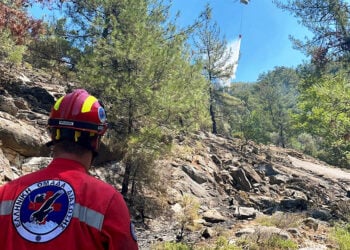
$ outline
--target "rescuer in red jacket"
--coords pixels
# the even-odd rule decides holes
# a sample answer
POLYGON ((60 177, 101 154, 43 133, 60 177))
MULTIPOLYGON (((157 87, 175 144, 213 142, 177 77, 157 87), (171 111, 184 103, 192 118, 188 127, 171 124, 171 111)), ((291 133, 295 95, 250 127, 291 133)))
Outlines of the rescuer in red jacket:
POLYGON ((25 249, 46 250, 54 249, 65 250, 95 250, 104 249, 115 250, 120 249, 131 250, 138 249, 135 233, 130 218, 128 209, 121 195, 111 186, 89 175, 88 170, 99 148, 101 136, 105 133, 107 126, 105 110, 96 98, 81 89, 77 90, 58 99, 52 109, 48 123, 52 139, 50 143, 53 147, 53 160, 46 168, 19 178, 0 187, 0 249, 9 250, 21 250, 25 249))

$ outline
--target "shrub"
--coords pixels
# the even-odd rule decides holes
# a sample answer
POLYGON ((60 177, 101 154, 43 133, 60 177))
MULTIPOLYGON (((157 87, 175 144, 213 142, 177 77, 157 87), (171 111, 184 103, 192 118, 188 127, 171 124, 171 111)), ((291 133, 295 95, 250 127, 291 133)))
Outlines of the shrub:
POLYGON ((216 240, 216 243, 215 248, 211 248, 213 249, 218 250, 237 250, 242 249, 237 246, 229 243, 229 242, 225 237, 221 236, 216 240))
POLYGON ((341 226, 342 225, 336 225, 333 230, 332 235, 338 246, 338 248, 336 249, 343 250, 350 250, 350 224, 349 224, 341 226))
POLYGON ((199 228, 199 226, 196 222, 200 217, 198 213, 199 208, 200 204, 199 203, 195 198, 195 197, 185 194, 182 198, 181 202, 180 203, 182 209, 176 214, 176 218, 178 223, 180 227, 180 236, 179 234, 180 239, 182 239, 184 235, 184 231, 187 230, 191 230, 191 231, 195 230, 199 228))
POLYGON ((298 227, 299 223, 303 219, 304 215, 288 213, 276 213, 271 216, 262 216, 257 218, 255 221, 261 225, 266 226, 274 226, 283 229, 294 227, 298 227))
POLYGON ((263 242, 264 243, 260 246, 261 248, 259 249, 281 249, 279 250, 286 249, 290 250, 297 249, 298 249, 298 244, 295 242, 289 239, 284 239, 278 236, 274 235, 272 236, 263 242))
POLYGON ((26 50, 26 46, 22 45, 16 45, 14 40, 11 37, 10 33, 6 30, 1 30, 0 33, 0 60, 2 60, 8 63, 16 64, 20 64, 22 61, 23 56, 26 50))
POLYGON ((300 144, 300 149, 305 153, 312 156, 316 156, 317 154, 318 149, 317 146, 317 142, 310 134, 306 133, 301 133, 303 134, 298 135, 297 139, 300 144))
POLYGON ((163 242, 165 243, 160 243, 155 245, 150 248, 153 250, 189 250, 193 249, 193 248, 183 243, 167 242, 163 242))
POLYGON ((230 244, 226 237, 221 236, 216 240, 215 245, 201 246, 191 246, 184 243, 180 243, 170 242, 159 243, 152 247, 150 248, 153 250, 239 250, 243 249, 233 244, 230 244))
POLYGON ((270 235, 269 237, 262 239, 259 236, 259 242, 258 242, 252 238, 248 238, 250 237, 239 239, 236 244, 240 246, 244 249, 255 250, 267 250, 265 249, 274 250, 284 250, 282 249, 291 250, 298 249, 298 244, 292 240, 288 239, 285 239, 277 235, 270 235))
MULTIPOLYGON (((348 200, 341 200, 343 201, 339 201, 335 204, 338 212, 337 216, 338 216, 344 220, 348 222, 350 221, 350 201, 348 200)), ((350 227, 350 224, 348 224, 348 227, 350 227)))

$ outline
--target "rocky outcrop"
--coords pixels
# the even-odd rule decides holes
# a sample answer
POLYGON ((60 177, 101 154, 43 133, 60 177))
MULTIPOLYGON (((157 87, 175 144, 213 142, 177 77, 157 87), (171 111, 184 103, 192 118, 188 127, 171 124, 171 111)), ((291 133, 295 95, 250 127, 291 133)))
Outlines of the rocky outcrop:
MULTIPOLYGON (((315 246, 326 249, 327 241, 319 230, 317 225, 337 220, 342 219, 341 211, 344 204, 350 204, 348 196, 348 185, 350 185, 350 179, 345 172, 336 176, 331 172, 340 170, 325 165, 295 151, 271 146, 257 145, 252 142, 245 144, 238 140, 218 137, 209 133, 200 132, 189 139, 187 146, 191 148, 196 144, 202 149, 199 153, 189 153, 182 156, 176 156, 165 165, 163 161, 160 167, 168 174, 166 178, 174 184, 169 188, 168 203, 181 210, 181 198, 185 193, 198 198, 200 205, 198 212, 203 220, 197 221, 204 229, 198 231, 197 240, 201 237, 207 239, 219 234, 213 229, 219 226, 231 230, 238 225, 246 225, 238 227, 233 237, 246 237, 250 236, 275 234, 286 239, 298 239, 301 248, 311 246, 315 246), (260 226, 253 222, 264 216, 273 217, 280 213, 285 214, 297 214, 306 219, 300 222, 298 228, 291 227, 281 228, 260 226), (315 168, 313 173, 306 168, 311 164, 315 164, 323 170, 328 169, 329 175, 319 175, 315 168), (322 238, 324 240, 318 241, 301 240, 304 236, 311 234, 316 239, 322 238), (301 168, 301 161, 306 166, 301 168), (299 157, 297 162, 295 156, 299 157)), ((151 227, 158 228, 168 231, 167 238, 173 233, 173 240, 176 240, 176 223, 171 227, 163 225, 159 219, 157 223, 150 223, 151 227)), ((140 233, 147 235, 148 243, 157 241, 156 237, 145 230, 140 233)), ((153 211, 143 211, 147 215, 153 211)), ((193 240, 190 231, 188 238, 193 240)), ((295 223, 294 219, 285 219, 295 223)))
POLYGON ((28 125, 28 123, 20 121, 13 116, 6 113, 0 112, 0 135, 2 147, 7 149, 8 151, 17 152, 19 155, 27 157, 46 155, 48 155, 48 150, 43 146, 49 139, 47 135, 45 137, 45 131, 41 128, 33 126, 37 122, 33 122, 33 125, 28 125))

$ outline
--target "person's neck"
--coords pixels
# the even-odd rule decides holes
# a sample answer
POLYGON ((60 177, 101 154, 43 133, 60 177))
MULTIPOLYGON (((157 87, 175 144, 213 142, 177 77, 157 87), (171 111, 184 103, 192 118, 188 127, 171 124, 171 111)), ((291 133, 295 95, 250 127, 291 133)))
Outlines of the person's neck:
POLYGON ((62 158, 76 161, 85 167, 86 171, 87 171, 90 169, 92 161, 92 153, 86 153, 82 155, 78 155, 71 153, 65 152, 61 152, 53 155, 53 158, 62 158))

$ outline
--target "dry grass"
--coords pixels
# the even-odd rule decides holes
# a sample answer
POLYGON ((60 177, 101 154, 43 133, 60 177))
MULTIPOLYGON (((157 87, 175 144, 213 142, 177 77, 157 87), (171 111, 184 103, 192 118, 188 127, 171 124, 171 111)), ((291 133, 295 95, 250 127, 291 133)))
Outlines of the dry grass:
POLYGON ((305 217, 305 215, 304 214, 286 213, 276 213, 271 216, 268 216, 264 215, 256 218, 255 222, 261 225, 266 226, 274 226, 281 229, 294 228, 298 227, 301 225, 302 221, 305 217))

